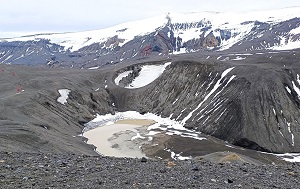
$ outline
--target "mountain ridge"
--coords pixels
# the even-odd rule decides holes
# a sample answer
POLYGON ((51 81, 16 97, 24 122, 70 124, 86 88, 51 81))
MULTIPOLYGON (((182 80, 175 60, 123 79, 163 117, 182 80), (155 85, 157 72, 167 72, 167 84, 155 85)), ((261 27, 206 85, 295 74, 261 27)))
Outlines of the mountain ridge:
MULTIPOLYGON (((195 12, 170 12, 157 16, 156 17, 160 17, 161 18, 166 17, 171 14, 174 15, 178 14, 176 15, 183 14, 181 15, 197 14, 245 14, 250 13, 250 14, 263 12, 261 13, 270 12, 285 11, 288 9, 289 11, 294 9, 295 12, 295 10, 298 12, 296 9, 300 9, 300 7, 294 6, 296 7, 288 7, 280 9, 271 10, 261 11, 254 11, 236 12, 232 12, 234 11, 228 12, 211 11, 195 12)), ((49 32, 26 35, 23 35, 15 37, 4 37, 0 38, 2 40, 12 39, 19 38, 37 36, 44 35, 63 34, 68 34, 86 32, 95 31, 104 30, 106 29, 124 25, 125 24, 142 21, 155 18, 155 17, 152 17, 150 18, 142 19, 129 21, 109 27, 105 27, 100 29, 87 30, 81 31, 67 32, 69 31, 63 32, 49 32)))
POLYGON ((76 67, 87 68, 91 67, 115 64, 140 58, 145 58, 153 56, 161 56, 195 52, 200 53, 204 52, 229 51, 233 52, 252 51, 289 50, 299 48, 300 44, 300 7, 289 8, 269 11, 259 11, 242 13, 238 12, 220 13, 216 12, 188 13, 171 13, 147 19, 129 22, 103 29, 79 32, 44 34, 40 34, 14 38, 4 39, 0 39, 0 63, 9 64, 28 64, 33 65, 40 64, 52 67, 76 67))

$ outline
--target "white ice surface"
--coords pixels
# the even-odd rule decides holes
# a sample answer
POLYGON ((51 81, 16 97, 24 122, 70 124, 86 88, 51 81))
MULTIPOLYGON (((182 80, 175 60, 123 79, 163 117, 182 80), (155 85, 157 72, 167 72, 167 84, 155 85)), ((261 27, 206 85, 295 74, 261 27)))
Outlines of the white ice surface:
MULTIPOLYGON (((293 29, 288 33, 293 34, 299 34, 300 32, 300 27, 293 29)), ((299 16, 298 15, 298 17, 299 17, 299 16)))
POLYGON ((166 149, 164 150, 171 153, 171 158, 175 160, 188 160, 193 158, 191 156, 187 157, 181 156, 182 153, 179 153, 177 154, 170 149, 166 149))
POLYGON ((59 92, 61 96, 57 99, 57 103, 58 102, 64 105, 66 103, 67 103, 68 96, 71 91, 68 89, 59 89, 58 92, 59 92))
POLYGON ((145 139, 146 137, 141 136, 140 133, 136 133, 136 136, 134 136, 131 138, 131 142, 132 141, 136 139, 140 139, 139 138, 141 139, 145 139))
POLYGON ((148 131, 150 132, 146 135, 151 136, 161 133, 162 132, 154 131, 148 131))
MULTIPOLYGON (((125 87, 131 89, 139 88, 143 87, 149 84, 159 77, 164 71, 167 66, 171 64, 171 62, 169 62, 162 65, 146 65, 142 66, 141 70, 139 74, 129 85, 125 87)), ((117 82, 116 83, 117 85, 117 82)))
POLYGON ((272 154, 275 155, 281 158, 286 161, 291 162, 300 162, 300 153, 287 153, 283 154, 272 154))
POLYGON ((242 57, 238 56, 234 59, 231 60, 242 60, 246 59, 246 57, 242 57))
POLYGON ((160 116, 150 113, 143 114, 143 115, 135 111, 129 111, 125 112, 117 112, 113 115, 111 114, 101 115, 97 115, 96 118, 91 121, 84 126, 86 126, 83 131, 84 132, 97 127, 109 124, 113 124, 115 122, 119 120, 128 119, 148 119, 153 120, 157 123, 155 123, 147 127, 149 132, 146 136, 152 136, 161 132, 156 131, 159 130, 166 132, 166 134, 171 135, 177 135, 188 138, 192 138, 197 140, 201 140, 206 139, 206 138, 198 136, 199 132, 185 128, 183 124, 177 121, 173 120, 169 118, 163 118, 160 116))
POLYGON ((119 83, 123 78, 128 76, 129 74, 133 72, 132 70, 130 71, 126 71, 118 75, 115 79, 115 84, 118 85, 119 85, 119 83))

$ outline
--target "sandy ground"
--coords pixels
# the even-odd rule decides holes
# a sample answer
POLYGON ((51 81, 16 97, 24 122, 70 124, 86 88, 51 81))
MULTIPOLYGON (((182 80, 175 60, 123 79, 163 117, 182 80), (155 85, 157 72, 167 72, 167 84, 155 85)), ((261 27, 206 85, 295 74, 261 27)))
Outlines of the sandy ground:
POLYGON ((151 125, 156 121, 143 119, 139 120, 135 119, 129 119, 127 120, 120 120, 111 125, 107 125, 101 126, 83 133, 84 137, 88 138, 88 144, 92 144, 96 147, 96 151, 101 154, 107 156, 140 158, 145 156, 141 149, 142 145, 150 143, 153 137, 141 137, 147 134, 147 126, 151 125))

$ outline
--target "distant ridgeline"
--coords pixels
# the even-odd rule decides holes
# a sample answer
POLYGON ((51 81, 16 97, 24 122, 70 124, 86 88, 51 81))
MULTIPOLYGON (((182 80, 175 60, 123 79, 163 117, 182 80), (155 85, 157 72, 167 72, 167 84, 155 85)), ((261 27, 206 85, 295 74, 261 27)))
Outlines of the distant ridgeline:
POLYGON ((105 29, 73 33, 49 34, 42 34, 15 38, 1 39, 0 46, 0 63, 7 64, 45 65, 51 67, 72 67, 83 68, 98 67, 120 63, 150 57, 163 57, 167 55, 197 52, 199 53, 220 51, 233 52, 246 52, 276 50, 288 50, 300 48, 300 7, 290 8, 270 11, 239 13, 220 13, 214 12, 192 13, 172 13, 148 19, 126 23, 105 29))

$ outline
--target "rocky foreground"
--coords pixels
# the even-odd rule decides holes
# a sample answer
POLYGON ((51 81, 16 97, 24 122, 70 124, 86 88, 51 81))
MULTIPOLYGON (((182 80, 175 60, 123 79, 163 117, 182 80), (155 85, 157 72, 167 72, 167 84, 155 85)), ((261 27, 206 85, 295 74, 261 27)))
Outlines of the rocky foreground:
MULTIPOLYGON (((114 80, 118 74, 134 69, 136 64, 121 65, 95 70, 49 69, 38 67, 2 65, 0 78, 0 188, 148 188, 299 188, 299 164, 278 165, 276 158, 256 152, 256 150, 275 153, 298 153, 300 149, 300 134, 299 130, 300 116, 300 85, 299 66, 300 52, 291 52, 230 55, 225 53, 213 55, 189 55, 175 57, 171 60, 155 61, 138 64, 162 64, 172 61, 161 76, 147 86, 132 90, 116 85, 114 80), (80 136, 86 123, 94 119, 97 113, 103 115, 134 110, 141 113, 148 112, 186 123, 185 128, 213 136, 207 140, 195 140, 174 135, 163 142, 162 148, 155 151, 151 157, 163 157, 166 148, 186 157, 194 157, 231 150, 236 153, 249 157, 253 164, 242 161, 228 164, 224 161, 213 163, 199 158, 191 160, 171 162, 160 160, 122 159, 102 157, 98 156, 93 145, 86 144, 86 139, 80 136), (62 104, 57 101, 61 89, 71 90, 66 103, 62 104), (242 61, 234 60, 237 56, 245 57, 242 61), (261 165, 273 162, 277 165, 261 165), (244 147, 251 150, 249 151, 239 148, 244 147)), ((146 155, 152 152, 146 151, 146 155)))
POLYGON ((199 158, 191 160, 181 161, 165 161, 144 159, 116 158, 97 156, 92 156, 69 154, 43 154, 0 152, 0 182, 1 188, 254 188, 299 188, 300 180, 300 164, 292 164, 279 166, 275 165, 255 165, 247 163, 213 163, 199 158))

